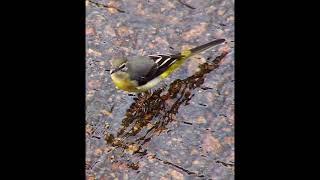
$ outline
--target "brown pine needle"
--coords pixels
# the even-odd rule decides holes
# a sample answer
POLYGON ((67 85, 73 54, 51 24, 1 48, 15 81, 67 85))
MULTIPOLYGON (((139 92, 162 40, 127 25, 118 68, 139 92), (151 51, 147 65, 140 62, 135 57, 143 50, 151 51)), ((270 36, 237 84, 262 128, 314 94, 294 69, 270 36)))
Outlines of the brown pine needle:
POLYGON ((116 7, 111 5, 107 5, 101 4, 97 2, 91 1, 93 0, 88 0, 89 2, 94 4, 98 7, 111 8, 116 10, 121 13, 125 13, 125 11, 120 9, 116 7))

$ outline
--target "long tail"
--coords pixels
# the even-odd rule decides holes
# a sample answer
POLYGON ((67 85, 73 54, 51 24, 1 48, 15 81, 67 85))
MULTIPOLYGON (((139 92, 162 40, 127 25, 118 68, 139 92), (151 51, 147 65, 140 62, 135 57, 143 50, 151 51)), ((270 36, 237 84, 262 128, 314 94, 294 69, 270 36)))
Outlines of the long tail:
POLYGON ((207 43, 203 45, 201 45, 192 49, 190 49, 190 50, 192 54, 196 54, 206 50, 214 46, 222 43, 225 42, 225 39, 219 39, 215 40, 211 42, 207 43))
POLYGON ((197 54, 206 50, 224 42, 225 42, 225 39, 219 39, 212 41, 208 43, 198 46, 189 50, 186 50, 182 52, 181 53, 182 56, 186 56, 184 57, 187 58, 193 55, 197 54))
POLYGON ((206 50, 225 41, 225 39, 218 39, 213 41, 197 47, 193 48, 194 49, 185 50, 180 53, 173 55, 171 55, 171 58, 177 60, 171 65, 169 65, 165 72, 162 72, 161 77, 163 79, 167 77, 168 76, 181 65, 185 62, 184 61, 193 55, 194 55, 201 52, 206 50))

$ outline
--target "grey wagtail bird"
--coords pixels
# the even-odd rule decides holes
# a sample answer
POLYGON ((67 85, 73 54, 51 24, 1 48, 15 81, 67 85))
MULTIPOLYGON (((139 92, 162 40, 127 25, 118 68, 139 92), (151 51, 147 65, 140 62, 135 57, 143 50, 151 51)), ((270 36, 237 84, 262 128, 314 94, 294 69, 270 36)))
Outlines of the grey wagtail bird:
POLYGON ((117 88, 125 91, 134 92, 143 92, 151 89, 177 69, 185 62, 185 60, 194 55, 202 52, 216 45, 223 43, 226 39, 218 39, 213 41, 197 47, 187 50, 181 52, 176 54, 168 55, 163 54, 143 56, 136 56, 118 59, 112 59, 111 62, 112 67, 110 71, 111 78, 117 88))

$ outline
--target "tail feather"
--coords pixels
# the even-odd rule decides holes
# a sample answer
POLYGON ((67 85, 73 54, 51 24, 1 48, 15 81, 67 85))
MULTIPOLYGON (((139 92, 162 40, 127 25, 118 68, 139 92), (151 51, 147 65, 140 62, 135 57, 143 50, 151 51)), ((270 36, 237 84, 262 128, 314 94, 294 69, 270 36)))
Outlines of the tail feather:
POLYGON ((199 53, 208 49, 214 46, 222 43, 225 42, 225 39, 218 39, 216 40, 215 40, 211 42, 207 43, 203 45, 201 45, 197 47, 190 49, 192 55, 199 53))

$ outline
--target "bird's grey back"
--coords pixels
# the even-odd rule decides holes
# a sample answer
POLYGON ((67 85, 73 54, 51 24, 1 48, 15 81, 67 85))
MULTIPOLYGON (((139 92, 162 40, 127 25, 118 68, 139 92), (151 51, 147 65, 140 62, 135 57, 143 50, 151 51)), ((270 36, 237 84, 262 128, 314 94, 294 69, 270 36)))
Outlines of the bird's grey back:
POLYGON ((128 57, 128 62, 127 64, 128 70, 129 75, 130 73, 131 79, 137 80, 139 82, 143 81, 148 77, 146 77, 151 69, 153 68, 155 64, 153 60, 148 57, 142 56, 135 56, 131 57, 128 57))

